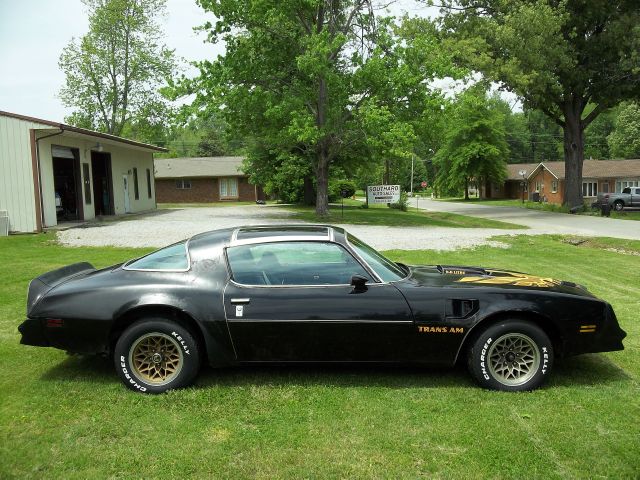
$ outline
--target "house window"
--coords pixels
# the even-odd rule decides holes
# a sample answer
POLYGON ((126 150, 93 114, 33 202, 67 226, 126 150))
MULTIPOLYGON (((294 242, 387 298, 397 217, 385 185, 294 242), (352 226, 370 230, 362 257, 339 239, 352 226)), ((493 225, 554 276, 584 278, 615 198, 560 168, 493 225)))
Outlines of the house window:
POLYGON ((541 181, 539 180, 538 179, 535 183, 535 190, 536 192, 540 192, 542 191, 543 185, 541 181))
POLYGON ((191 189, 191 181, 188 179, 179 179, 177 180, 176 181, 176 188, 179 189, 191 189))
POLYGON ((601 185, 601 192, 604 193, 609 193, 609 183, 607 182, 603 182, 601 185))
POLYGON ((616 182, 616 190, 617 194, 622 192, 624 188, 631 187, 635 187, 640 186, 640 182, 637 180, 622 180, 624 181, 620 181, 616 182))
POLYGON ((219 181, 220 197, 221 199, 230 198, 238 198, 238 186, 237 177, 232 177, 230 178, 221 178, 219 181))
POLYGON ((134 196, 137 201, 139 198, 139 192, 138 173, 137 168, 133 167, 134 187, 134 196))
POLYGON ((597 182, 583 182, 582 185, 583 197, 593 197, 597 196, 597 182))
POLYGON ((552 193, 557 193, 558 189, 558 182, 557 180, 553 180, 551 183, 551 187, 552 193))
POLYGON ((152 198, 151 178, 151 174, 150 169, 146 169, 147 189, 148 193, 148 197, 149 199, 152 198))

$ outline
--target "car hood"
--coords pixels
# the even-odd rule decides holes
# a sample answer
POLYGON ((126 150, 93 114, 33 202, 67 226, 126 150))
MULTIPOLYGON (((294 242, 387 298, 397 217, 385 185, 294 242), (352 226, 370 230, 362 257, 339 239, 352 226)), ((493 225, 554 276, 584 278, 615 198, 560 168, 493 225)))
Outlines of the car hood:
POLYGON ((522 290, 526 289, 538 291, 550 291, 560 293, 583 296, 594 297, 585 287, 571 282, 558 280, 548 277, 542 277, 529 274, 498 269, 465 266, 443 265, 433 266, 409 266, 410 273, 406 280, 415 284, 426 286, 473 287, 486 287, 522 290))

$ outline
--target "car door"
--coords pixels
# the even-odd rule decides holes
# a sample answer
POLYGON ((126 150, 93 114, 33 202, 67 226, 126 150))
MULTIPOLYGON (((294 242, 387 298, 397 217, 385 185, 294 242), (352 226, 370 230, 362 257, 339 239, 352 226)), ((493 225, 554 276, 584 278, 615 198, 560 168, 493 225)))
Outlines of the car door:
POLYGON ((241 361, 388 361, 405 360, 403 345, 415 334, 410 310, 404 297, 393 284, 368 282, 364 289, 358 290, 349 283, 354 274, 370 278, 364 267, 342 246, 336 243, 315 241, 290 242, 286 241, 236 246, 227 248, 227 259, 233 276, 225 288, 224 300, 226 316, 237 357, 241 361))

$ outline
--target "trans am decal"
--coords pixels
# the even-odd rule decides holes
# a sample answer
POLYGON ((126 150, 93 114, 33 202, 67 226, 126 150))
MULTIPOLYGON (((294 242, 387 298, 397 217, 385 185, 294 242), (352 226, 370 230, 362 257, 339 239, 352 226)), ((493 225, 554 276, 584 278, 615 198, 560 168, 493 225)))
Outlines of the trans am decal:
POLYGON ((561 282, 552 278, 546 278, 524 274, 511 272, 492 270, 487 270, 488 275, 484 276, 468 276, 458 279, 457 282, 466 283, 474 283, 496 285, 510 285, 526 287, 534 287, 549 288, 560 285, 561 282))

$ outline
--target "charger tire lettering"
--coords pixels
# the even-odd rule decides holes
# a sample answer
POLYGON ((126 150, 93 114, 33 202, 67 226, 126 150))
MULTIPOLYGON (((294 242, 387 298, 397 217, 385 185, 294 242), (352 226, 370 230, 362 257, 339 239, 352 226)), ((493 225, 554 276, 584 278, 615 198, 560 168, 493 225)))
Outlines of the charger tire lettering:
MULTIPOLYGON (((170 319, 162 317, 152 317, 140 319, 127 327, 117 340, 114 351, 114 362, 119 375, 124 385, 134 391, 157 394, 173 389, 185 387, 192 383, 198 372, 200 364, 200 354, 199 347, 192 332, 182 325, 170 319), (182 352, 178 367, 164 382, 156 381, 137 370, 130 362, 136 345, 141 339, 155 336, 164 337, 166 341, 172 344, 176 352, 182 352)), ((163 350, 153 353, 162 357, 163 350)))
POLYGON ((146 387, 144 387, 138 384, 131 376, 128 371, 126 367, 126 363, 125 358, 126 357, 122 356, 120 358, 120 365, 125 378, 130 381, 128 382, 132 385, 137 389, 142 392, 146 392, 146 387))
POLYGON ((490 389, 508 391, 526 391, 534 389, 542 385, 552 370, 554 357, 553 346, 549 337, 540 325, 533 321, 517 318, 501 320, 485 327, 480 326, 479 332, 467 349, 467 365, 471 374, 479 385, 490 389), (523 373, 520 379, 505 377, 497 366, 505 362, 514 362, 517 357, 517 353, 512 353, 513 359, 507 361, 506 353, 502 352, 502 360, 493 358, 496 354, 493 348, 512 336, 524 338, 533 343, 537 352, 536 369, 523 373))

